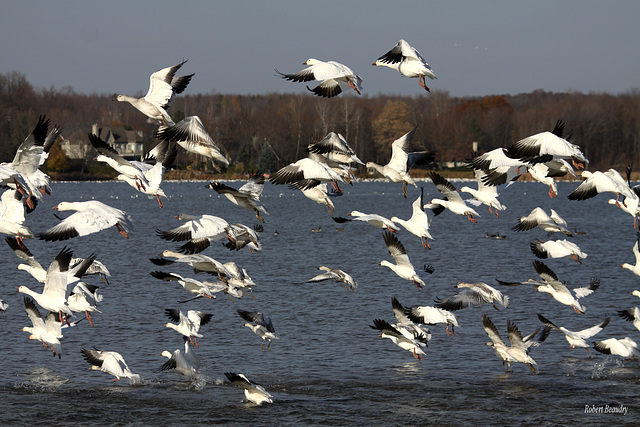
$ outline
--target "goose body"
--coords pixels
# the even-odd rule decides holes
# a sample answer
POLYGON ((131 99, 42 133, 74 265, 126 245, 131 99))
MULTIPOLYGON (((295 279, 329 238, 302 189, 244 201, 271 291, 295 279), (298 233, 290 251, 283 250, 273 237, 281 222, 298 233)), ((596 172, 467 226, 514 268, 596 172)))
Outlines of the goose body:
POLYGON ((115 226, 120 234, 127 238, 132 237, 132 223, 127 213, 121 210, 117 209, 95 200, 91 200, 80 202, 61 202, 52 209, 62 211, 67 211, 72 210, 76 212, 60 222, 59 224, 46 230, 38 235, 40 239, 48 241, 55 241, 93 234, 111 227, 115 226))
POLYGON ((284 79, 296 82, 306 82, 314 80, 321 81, 319 85, 312 89, 307 86, 307 89, 319 96, 327 98, 333 97, 338 95, 345 89, 352 88, 356 93, 361 94, 362 87, 361 86, 362 78, 354 73, 350 68, 345 65, 335 61, 322 61, 311 57, 302 64, 308 67, 296 73, 286 74, 280 73, 277 69, 276 72, 284 79))
POLYGON ((129 368, 122 355, 114 351, 104 351, 95 349, 91 350, 82 348, 81 352, 86 361, 92 365, 91 370, 98 370, 112 375, 116 378, 112 381, 117 381, 123 378, 129 378, 131 382, 139 381, 140 377, 138 374, 134 374, 129 368))
POLYGON ((244 375, 231 372, 225 372, 225 376, 233 385, 244 389, 245 398, 249 401, 258 405, 265 403, 273 403, 273 396, 269 393, 260 385, 250 380, 244 375))
POLYGON ((389 51, 376 60, 372 65, 377 66, 384 66, 395 70, 406 77, 419 79, 419 85, 429 92, 431 90, 426 86, 425 77, 432 79, 437 79, 433 70, 419 52, 403 39, 400 39, 396 45, 389 51))
POLYGON ((125 95, 117 95, 116 100, 120 102, 127 102, 151 119, 158 123, 163 123, 166 125, 175 125, 167 111, 175 94, 181 93, 186 87, 194 74, 185 76, 175 77, 175 73, 179 70, 186 61, 184 61, 176 65, 159 70, 150 75, 150 82, 148 92, 144 97, 138 98, 125 95))
POLYGON ((402 244, 394 234, 386 230, 383 234, 384 240, 390 255, 394 258, 395 264, 394 264, 386 260, 379 261, 379 265, 384 266, 389 268, 400 277, 406 280, 413 281, 418 287, 420 290, 426 283, 419 277, 410 261, 405 249, 402 244))

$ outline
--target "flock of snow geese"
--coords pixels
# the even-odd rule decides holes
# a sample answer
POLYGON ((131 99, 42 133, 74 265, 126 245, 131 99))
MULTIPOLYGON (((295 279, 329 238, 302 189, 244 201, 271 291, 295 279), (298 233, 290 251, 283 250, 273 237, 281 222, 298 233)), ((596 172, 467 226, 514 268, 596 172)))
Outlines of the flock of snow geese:
MULTIPOLYGON (((58 126, 49 131, 50 120, 42 116, 18 149, 13 162, 0 164, 0 177, 6 190, 1 195, 0 228, 10 248, 24 263, 17 266, 45 285, 40 293, 22 285, 17 291, 24 294, 24 307, 32 325, 23 329, 60 359, 62 332, 86 319, 93 326, 91 313, 99 313, 96 304, 102 300, 97 287, 81 280, 88 275, 97 275, 108 284, 109 269, 92 254, 83 260, 65 246, 45 270, 23 242, 33 237, 48 241, 61 241, 98 232, 113 227, 126 239, 133 235, 132 221, 127 213, 96 200, 60 203, 52 209, 74 212, 49 229, 34 235, 25 224, 25 218, 51 190, 49 177, 39 170, 62 130, 58 126), (44 319, 39 310, 49 311, 44 319)), ((378 263, 421 289, 426 286, 398 236, 401 228, 419 238, 424 249, 430 249, 430 225, 445 210, 475 223, 480 215, 474 208, 485 204, 495 217, 506 208, 498 199, 500 191, 524 173, 549 187, 549 197, 559 197, 555 178, 563 176, 578 178, 574 169, 589 163, 579 148, 563 137, 564 125, 560 120, 552 131, 543 131, 512 144, 474 157, 467 163, 474 169, 477 188, 458 188, 438 173, 430 172, 430 179, 443 196, 425 202, 423 190, 412 204, 412 215, 408 220, 352 210, 347 218, 332 217, 338 224, 359 221, 383 230, 383 240, 393 261, 382 260, 378 263), (464 200, 460 193, 468 193, 472 197, 464 200)), ((118 178, 142 193, 156 199, 160 208, 166 195, 161 188, 164 171, 175 161, 177 146, 205 157, 220 171, 229 166, 228 158, 212 139, 196 115, 174 123, 167 111, 174 96, 184 91, 194 74, 175 77, 183 62, 151 74, 149 92, 141 99, 120 95, 115 99, 127 102, 158 124, 157 144, 142 161, 127 161, 95 134, 88 137, 98 154, 97 159, 117 171, 118 178)), ((225 293, 231 298, 242 298, 255 284, 246 270, 232 262, 222 263, 201 253, 216 241, 233 250, 261 251, 261 225, 251 227, 210 215, 193 216, 180 213, 181 226, 157 233, 159 238, 184 244, 176 251, 167 250, 151 260, 157 267, 183 263, 215 280, 199 280, 161 271, 150 272, 158 280, 177 282, 190 296, 183 303, 199 298, 215 299, 215 293, 225 293)), ((267 180, 276 185, 286 185, 321 205, 332 215, 335 207, 332 200, 343 193, 340 185, 353 183, 358 165, 373 169, 390 181, 402 184, 405 199, 408 185, 418 186, 409 174, 412 166, 432 163, 436 155, 414 142, 415 128, 391 143, 391 158, 386 165, 362 162, 342 135, 332 132, 320 141, 308 144, 305 157, 273 173, 267 180)), ((395 297, 392 302, 395 324, 378 317, 370 327, 421 361, 431 336, 429 325, 445 324, 447 334, 454 334, 458 324, 454 311, 489 304, 508 308, 509 297, 488 284, 459 282, 456 295, 436 300, 435 306, 404 307, 395 297)), ((524 338, 515 323, 507 321, 508 346, 489 317, 484 313, 480 319, 496 355, 504 364, 524 363, 534 372, 537 364, 530 354, 531 348, 540 345, 554 329, 563 333, 571 347, 590 347, 588 340, 606 327, 610 319, 580 331, 571 331, 538 314, 543 325, 524 338)), ((165 351, 161 354, 168 359, 162 368, 193 377, 201 365, 192 347, 197 347, 200 327, 206 325, 213 315, 201 311, 165 309, 170 322, 164 325, 181 335, 184 344, 173 352, 165 351)), ((640 210, 640 191, 613 169, 603 172, 582 172, 583 181, 567 198, 581 201, 605 192, 617 195, 608 202, 636 218, 640 210)), ((322 81, 312 92, 323 97, 337 96, 344 87, 360 92, 362 79, 341 63, 306 60, 307 68, 295 74, 278 74, 292 82, 322 81)), ((594 277, 588 286, 569 289, 548 266, 538 259, 532 264, 540 278, 523 281, 496 280, 503 287, 531 285, 579 313, 586 312, 581 300, 598 289, 600 281, 594 277)), ((238 206, 253 212, 262 224, 269 213, 259 200, 267 178, 261 173, 252 173, 246 183, 238 188, 214 181, 207 186, 238 206)), ((404 76, 418 78, 420 86, 428 91, 424 77, 435 78, 432 70, 416 50, 403 40, 373 64, 397 69, 404 76)), ((134 381, 139 379, 118 352, 81 348, 82 356, 97 370, 134 381)), ((537 206, 513 227, 513 231, 525 231, 538 227, 550 235, 557 233, 572 237, 566 223, 552 208, 549 214, 537 206)), ((587 256, 576 244, 565 239, 544 241, 537 239, 531 243, 531 251, 540 259, 570 257, 580 262, 587 256)), ((271 319, 260 312, 238 310, 238 314, 268 349, 277 337, 271 319)), ((610 338, 592 343, 596 351, 632 359, 640 356, 636 343, 628 337, 623 339, 610 338)), ((225 376, 233 384, 244 389, 246 399, 257 404, 274 402, 271 394, 242 374, 226 371, 225 376)), ((319 270, 324 271, 306 282, 332 281, 342 282, 349 291, 357 290, 357 282, 348 272, 322 265, 319 270)), ((636 307, 618 313, 640 330, 640 310, 636 307)), ((621 265, 640 277, 640 254, 637 241, 633 248, 637 263, 621 265)), ((3 313, 9 305, 0 299, 3 313)), ((433 273, 431 265, 420 270, 433 273)))

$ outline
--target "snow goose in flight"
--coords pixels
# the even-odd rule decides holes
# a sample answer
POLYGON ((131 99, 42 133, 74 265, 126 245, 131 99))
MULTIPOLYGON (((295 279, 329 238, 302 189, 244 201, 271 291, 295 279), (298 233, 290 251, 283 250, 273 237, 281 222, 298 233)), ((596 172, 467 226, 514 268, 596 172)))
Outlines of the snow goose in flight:
POLYGON ((253 228, 243 224, 237 223, 231 223, 229 229, 229 233, 232 237, 232 240, 223 245, 232 251, 238 251, 246 247, 248 247, 251 253, 257 253, 262 250, 262 248, 259 237, 264 230, 264 228, 261 224, 255 225, 253 228))
MULTIPOLYGON (((208 286, 202 282, 191 278, 186 278, 174 273, 167 273, 159 271, 154 271, 149 274, 155 278, 165 281, 173 281, 177 282, 187 291, 196 295, 193 299, 203 297, 211 299, 215 299, 215 296, 212 296, 208 286)), ((192 299, 184 301, 178 301, 182 303, 183 302, 190 301, 192 299)))
POLYGON ((489 317, 484 314, 482 316, 483 327, 492 342, 486 342, 486 345, 493 347, 496 354, 502 359, 504 367, 505 361, 510 368, 512 362, 526 363, 530 370, 535 374, 535 367, 536 363, 529 354, 529 347, 540 345, 549 335, 551 328, 547 326, 541 329, 539 328, 527 336, 523 338, 517 326, 512 322, 508 320, 507 325, 508 338, 510 342, 511 346, 506 346, 497 329, 489 317))
MULTIPOLYGON (((18 292, 27 294, 37 302, 44 309, 58 313, 61 319, 64 319, 63 314, 70 316, 74 315, 67 305, 68 292, 68 285, 70 281, 68 277, 69 264, 73 254, 71 250, 65 247, 60 251, 52 262, 47 270, 44 286, 42 293, 38 293, 25 286, 18 287, 18 292)), ((76 274, 78 278, 80 278, 92 260, 91 257, 76 274)))
POLYGON ((96 302, 101 301, 103 296, 97 294, 97 287, 83 282, 79 282, 74 287, 67 299, 67 303, 70 310, 75 313, 84 312, 86 318, 92 327, 94 326, 92 320, 91 312, 101 313, 101 311, 97 309, 96 302), (94 299, 94 304, 91 304, 87 298, 88 296, 94 299))
POLYGON ((561 240, 543 241, 537 239, 530 243, 530 247, 535 256, 542 259, 551 258, 556 258, 571 257, 581 263, 582 263, 581 259, 588 257, 586 253, 582 252, 578 245, 565 239, 561 240))
POLYGON ((179 373, 188 377, 192 377, 195 376, 199 363, 195 354, 189 345, 189 341, 187 337, 183 337, 184 343, 184 350, 177 349, 171 352, 165 350, 160 355, 169 359, 158 369, 161 371, 165 371, 174 370, 179 373))
POLYGON ((540 261, 534 260, 533 265, 541 280, 529 279, 523 282, 509 282, 496 279, 499 284, 505 286, 516 286, 524 284, 531 284, 535 285, 538 292, 543 292, 547 293, 557 301, 565 305, 571 306, 577 313, 584 314, 586 309, 578 300, 593 293, 599 286, 600 280, 594 277, 590 281, 589 286, 577 288, 569 290, 566 285, 559 281, 558 277, 547 265, 540 261))
POLYGON ((413 140, 417 127, 395 140, 391 145, 391 157, 389 161, 386 165, 379 165, 373 162, 367 162, 365 167, 374 169, 386 178, 393 182, 403 184, 403 194, 406 199, 407 196, 407 184, 417 187, 409 172, 414 165, 423 165, 432 163, 435 158, 435 152, 424 151, 413 142, 413 140))
POLYGON ((354 210, 347 215, 354 218, 332 217, 334 221, 338 223, 342 223, 354 221, 360 221, 368 223, 374 227, 378 228, 396 233, 400 228, 391 220, 380 215, 376 214, 366 214, 359 211, 354 210))
POLYGON ((615 355, 623 357, 627 359, 636 359, 640 357, 640 352, 637 343, 628 337, 621 339, 611 338, 604 340, 594 342, 594 349, 601 353, 615 355))
POLYGON ((430 177, 437 188, 445 197, 441 199, 433 199, 430 201, 430 205, 437 205, 441 207, 441 209, 434 209, 434 214, 437 215, 441 213, 444 209, 448 209, 453 213, 459 215, 466 215, 471 222, 478 223, 474 216, 481 216, 473 208, 469 207, 452 184, 438 173, 431 171, 430 177))
POLYGON ((259 213, 268 214, 266 208, 260 204, 259 199, 264 187, 265 179, 264 174, 260 173, 250 173, 248 182, 236 189, 220 182, 216 181, 209 182, 206 188, 210 188, 223 195, 230 201, 236 205, 248 210, 254 211, 257 219, 264 223, 264 220, 259 213))
POLYGON ((336 282, 344 282, 346 290, 355 290, 357 287, 357 283, 352 277, 352 276, 340 269, 333 269, 329 267, 325 266, 321 266, 317 268, 326 272, 322 273, 310 279, 305 281, 304 283, 325 281, 326 280, 333 280, 336 282))
POLYGON ((61 323, 55 312, 50 312, 45 319, 42 318, 40 312, 32 299, 25 295, 24 300, 25 310, 33 326, 22 328, 22 331, 30 333, 29 339, 40 340, 45 348, 51 348, 54 357, 57 355, 60 360, 62 349, 59 339, 63 338, 61 330, 61 323))
POLYGON ((551 210, 551 216, 546 213, 542 208, 536 206, 529 215, 519 218, 519 223, 511 229, 515 231, 526 231, 537 227, 548 233, 560 232, 571 237, 574 235, 565 227, 566 223, 555 211, 551 210))
POLYGON ((313 58, 311 58, 302 63, 308 67, 296 73, 286 74, 280 72, 276 69, 275 71, 284 79, 295 82, 306 82, 314 80, 321 81, 319 85, 312 89, 307 86, 307 89, 319 96, 329 98, 339 95, 343 89, 351 88, 360 95, 362 78, 354 73, 350 68, 345 65, 335 61, 323 61, 313 58))
POLYGON ((506 309, 509 301, 509 296, 504 295, 496 289, 484 283, 474 283, 460 282, 454 287, 462 290, 455 295, 449 298, 442 300, 436 299, 436 307, 449 311, 454 311, 470 307, 477 307, 486 304, 491 303, 496 310, 499 310, 495 302, 499 303, 506 309))
POLYGON ((264 342, 268 340, 267 350, 270 350, 270 344, 273 339, 279 339, 275 334, 275 330, 270 318, 265 316, 261 312, 253 311, 247 311, 238 309, 237 312, 246 322, 244 325, 252 330, 256 335, 262 339, 261 348, 263 350, 264 342))
POLYGON ((126 176, 135 182, 136 189, 140 190, 145 188, 148 183, 143 174, 153 166, 143 162, 125 160, 115 148, 108 144, 95 134, 89 132, 88 137, 93 147, 99 154, 96 158, 97 161, 105 163, 120 174, 126 176))
POLYGON ((499 215, 498 212, 507 208, 498 201, 498 195, 497 186, 491 186, 484 183, 483 179, 486 174, 484 171, 478 170, 474 170, 474 174, 477 184, 477 189, 466 186, 460 187, 460 192, 468 192, 473 198, 466 201, 474 205, 479 206, 483 204, 488 206, 490 214, 495 214, 497 219, 499 215))
POLYGON ((505 148, 498 148, 482 154, 474 155, 474 157, 467 161, 468 165, 475 170, 479 170, 483 172, 481 179, 486 185, 492 186, 496 186, 509 183, 518 179, 526 170, 530 163, 517 159, 513 159, 507 156, 505 148))
POLYGON ((317 203, 326 206, 327 211, 331 216, 336 208, 330 196, 338 196, 343 195, 333 189, 329 196, 327 192, 327 185, 318 180, 303 180, 288 185, 290 188, 300 190, 304 196, 317 203))
POLYGON ((166 323, 165 326, 174 330, 184 336, 189 338, 192 345, 199 346, 196 338, 204 336, 198 332, 201 326, 208 324, 214 315, 194 310, 188 310, 186 317, 181 310, 173 309, 165 309, 165 313, 169 319, 175 322, 179 322, 176 324, 170 323, 166 323))
POLYGON ((425 77, 432 79, 437 79, 432 69, 426 61, 417 50, 404 40, 400 39, 398 43, 389 51, 377 59, 372 65, 377 66, 383 66, 388 67, 397 71, 402 75, 406 77, 419 79, 419 85, 430 93, 430 88, 426 85, 425 77))
POLYGON ((412 217, 408 220, 404 220, 395 216, 389 219, 391 222, 400 224, 403 227, 408 231, 421 239, 421 243, 425 249, 431 249, 428 240, 433 238, 430 233, 429 229, 431 221, 424 209, 423 196, 423 189, 421 186, 421 194, 412 204, 412 217))
POLYGON ((340 133, 331 132, 320 141, 308 145, 307 150, 309 153, 321 155, 325 159, 328 164, 333 166, 344 165, 350 168, 356 165, 365 165, 358 157, 346 140, 340 133))
POLYGON ((118 381, 122 378, 129 378, 130 382, 133 383, 140 381, 140 376, 132 372, 120 353, 113 351, 104 351, 96 349, 91 350, 83 348, 82 347, 81 352, 85 360, 92 365, 90 369, 93 370, 98 370, 109 374, 116 377, 111 381, 118 381))
POLYGON ((245 398, 249 401, 257 405, 260 405, 264 403, 273 403, 273 396, 269 393, 260 385, 248 379, 245 375, 232 372, 225 372, 224 374, 231 383, 235 386, 244 389, 245 398))
POLYGON ((0 312, 1 310, 4 314, 5 312, 5 311, 9 306, 9 304, 5 301, 1 299, 0 300, 0 312))
POLYGON ((635 307, 630 309, 618 311, 618 315, 623 319, 631 322, 636 329, 640 330, 640 309, 637 307, 635 307))
POLYGON ((179 214, 174 218, 186 221, 183 225, 167 231, 156 230, 156 234, 163 239, 173 241, 188 241, 186 245, 181 248, 181 251, 191 254, 200 252, 210 246, 211 242, 219 241, 228 238, 231 242, 233 238, 229 233, 229 223, 220 217, 209 215, 196 216, 185 214, 179 214))
POLYGON ((596 171, 596 172, 583 171, 581 175, 584 180, 568 197, 571 200, 585 200, 594 197, 600 193, 607 192, 617 194, 615 205, 620 206, 619 197, 624 195, 624 200, 622 203, 628 211, 637 214, 638 208, 640 203, 640 199, 620 174, 614 169, 610 169, 605 172, 596 171))
POLYGON ((157 200, 159 207, 162 208, 163 204, 159 197, 168 198, 161 186, 166 168, 169 168, 173 163, 177 154, 177 149, 175 145, 170 145, 165 140, 153 148, 161 150, 155 155, 148 155, 145 161, 153 165, 148 169, 142 171, 142 178, 144 185, 139 185, 139 181, 124 174, 121 174, 116 177, 117 180, 125 182, 138 191, 149 196, 154 196, 157 200))
POLYGON ((410 351, 416 359, 423 360, 421 355, 426 355, 422 347, 428 345, 428 340, 424 333, 415 332, 412 338, 408 337, 386 321, 381 319, 374 319, 374 325, 368 325, 373 329, 379 330, 381 332, 379 336, 383 338, 387 338, 403 350, 410 351))
POLYGON ((6 189, 0 197, 0 233, 15 236, 19 245, 24 247, 23 238, 32 238, 33 234, 25 224, 25 207, 22 201, 20 200, 21 196, 16 190, 10 189, 6 189))
POLYGON ((432 334, 428 328, 414 323, 407 313, 408 309, 403 306, 394 296, 392 299, 392 307, 397 323, 393 327, 395 328, 407 338, 414 339, 416 335, 424 337, 424 341, 427 342, 431 340, 432 334))
MULTIPOLYGON (((44 283, 47 276, 47 270, 43 268, 41 264, 36 260, 34 256, 26 246, 20 246, 16 238, 8 237, 5 240, 9 246, 19 258, 27 262, 27 264, 19 264, 17 269, 26 271, 39 282, 44 283)), ((81 275, 100 274, 106 274, 110 275, 109 272, 103 264, 92 257, 91 265, 86 265, 90 262, 82 258, 72 257, 70 262, 67 277, 69 285, 79 280, 78 273, 85 271, 81 275), (94 268, 97 264, 98 268, 94 268)))
POLYGON ((383 237, 389 253, 393 257, 396 264, 394 264, 386 260, 382 260, 378 264, 389 268, 400 277, 406 280, 413 281, 420 290, 426 283, 419 277, 411 263, 404 247, 395 234, 385 230, 383 237))
POLYGON ((84 236, 104 230, 110 227, 115 226, 121 235, 128 238, 132 235, 132 225, 131 220, 125 211, 117 209, 95 200, 78 202, 61 202, 51 209, 62 211, 74 210, 76 212, 65 219, 55 226, 38 234, 38 238, 48 241, 53 241, 64 240, 80 236, 84 236))
POLYGON ((558 120, 553 130, 539 133, 520 140, 510 145, 507 149, 506 153, 509 157, 523 160, 531 162, 544 162, 556 159, 560 159, 571 160, 574 165, 579 166, 584 166, 588 161, 578 146, 571 143, 562 137, 563 136, 565 124, 560 120, 558 120))
POLYGON ((205 272, 217 275, 220 277, 230 276, 231 274, 222 263, 208 256, 201 254, 194 254, 188 255, 169 250, 165 250, 159 255, 164 258, 151 258, 150 261, 156 265, 163 266, 172 264, 176 262, 184 263, 192 267, 196 273, 199 272, 205 272), (167 258, 175 258, 172 260, 167 258))
POLYGON ((570 345, 570 349, 577 347, 582 347, 589 351, 589 345, 586 340, 594 336, 607 326, 611 318, 607 317, 600 323, 592 327, 578 331, 571 331, 564 327, 558 327, 553 323, 541 314, 537 314, 538 318, 543 324, 564 334, 567 341, 570 345))
POLYGON ((406 314, 413 323, 424 324, 430 325, 442 323, 446 325, 446 330, 447 335, 455 334, 455 327, 459 326, 455 315, 449 311, 437 307, 427 306, 414 306, 406 308, 406 314), (451 327, 451 332, 449 331, 449 327, 451 327))
POLYGON ((175 125, 167 127, 161 126, 156 135, 158 139, 176 143, 188 152, 200 155, 210 159, 213 167, 219 172, 225 172, 229 165, 229 160, 220 147, 215 143, 213 139, 206 130, 201 120, 198 116, 188 116, 175 125))
MULTIPOLYGON (((46 161, 49 151, 62 132, 62 128, 56 126, 49 133, 48 130, 50 120, 41 115, 36 125, 33 130, 22 143, 18 148, 14 157, 11 163, 3 163, 2 165, 18 172, 26 185, 30 195, 34 195, 39 198, 41 195, 49 192, 49 188, 50 180, 48 175, 39 170, 39 167, 46 161)), ((19 192, 23 191, 15 178, 10 185, 16 188, 19 192)), ((28 197, 27 203, 34 203, 28 197)), ((30 205, 31 208, 35 207, 30 205)))
POLYGON ((175 77, 175 73, 179 70, 186 61, 157 71, 150 75, 150 84, 147 94, 141 98, 137 98, 125 95, 117 95, 116 100, 122 102, 127 102, 151 119, 158 123, 162 123, 169 126, 175 125, 167 111, 175 94, 182 93, 190 81, 194 74, 183 76, 175 77))
POLYGON ((318 155, 303 158, 280 169, 274 173, 269 177, 269 181, 276 185, 289 184, 293 184, 302 181, 306 181, 305 189, 315 181, 328 182, 339 192, 343 193, 337 183, 346 182, 346 171, 338 172, 328 165, 323 157, 318 155))

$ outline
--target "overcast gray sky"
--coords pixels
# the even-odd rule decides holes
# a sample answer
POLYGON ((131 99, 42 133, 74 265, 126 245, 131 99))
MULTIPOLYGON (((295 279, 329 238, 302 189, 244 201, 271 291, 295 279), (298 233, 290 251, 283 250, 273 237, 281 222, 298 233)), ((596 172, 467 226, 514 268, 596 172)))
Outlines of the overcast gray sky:
POLYGON ((403 38, 421 52, 439 78, 426 83, 433 89, 448 91, 453 97, 528 92, 533 90, 623 93, 640 87, 640 0, 416 1, 368 1, 242 0, 224 1, 156 0, 77 1, 65 0, 0 0, 0 74, 18 70, 37 88, 71 86, 77 93, 128 94, 146 93, 150 73, 188 58, 179 75, 197 73, 185 93, 263 94, 270 92, 306 93, 305 84, 285 81, 275 76, 274 67, 287 74, 304 68, 301 63, 310 57, 343 62, 363 78, 363 94, 422 94, 416 79, 405 78, 391 69, 370 65, 403 38))

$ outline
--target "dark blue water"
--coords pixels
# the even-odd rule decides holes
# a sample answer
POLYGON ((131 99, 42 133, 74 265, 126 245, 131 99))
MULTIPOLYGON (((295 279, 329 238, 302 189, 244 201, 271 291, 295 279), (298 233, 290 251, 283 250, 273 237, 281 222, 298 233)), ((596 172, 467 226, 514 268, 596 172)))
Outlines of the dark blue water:
MULTIPOLYGON (((324 208, 287 187, 267 184, 262 199, 271 215, 265 216, 262 253, 234 252, 215 244, 203 253, 223 262, 232 261, 245 268, 257 284, 254 300, 248 296, 232 302, 228 297, 177 304, 189 295, 177 284, 157 280, 148 274, 159 269, 201 279, 184 264, 158 268, 147 259, 178 245, 158 239, 154 230, 177 227, 177 213, 211 214, 249 225, 256 224, 255 216, 209 190, 203 182, 167 182, 163 186, 170 198, 160 210, 155 200, 140 195, 123 183, 58 183, 26 222, 36 234, 57 222, 50 208, 62 201, 99 200, 128 212, 134 221, 134 238, 125 239, 114 229, 64 242, 25 241, 45 268, 66 243, 78 257, 94 253, 113 273, 108 286, 91 276, 87 281, 100 286, 104 299, 91 327, 86 321, 65 333, 60 361, 20 329, 29 324, 17 286, 42 287, 25 272, 14 270, 20 261, 7 246, 2 251, 0 297, 11 305, 0 317, 3 344, 0 348, 0 409, 4 425, 41 420, 63 425, 92 423, 158 425, 221 423, 265 425, 281 424, 296 425, 534 424, 551 425, 596 422, 629 423, 638 419, 639 363, 580 349, 572 349, 558 331, 531 352, 539 367, 535 375, 523 364, 505 370, 489 346, 479 317, 487 313, 506 340, 506 320, 514 321, 525 335, 540 325, 536 312, 573 331, 591 327, 610 314, 611 322, 595 339, 640 337, 640 333, 615 313, 640 303, 630 292, 640 288, 640 278, 619 266, 624 262, 634 263, 631 249, 636 238, 632 217, 606 202, 606 194, 580 203, 565 198, 577 184, 559 183, 559 199, 550 200, 545 186, 535 183, 516 183, 499 196, 507 208, 497 220, 482 206, 477 224, 447 212, 432 221, 432 251, 424 250, 418 238, 403 230, 398 234, 416 268, 431 263, 436 272, 421 274, 427 285, 422 291, 377 263, 384 259, 390 260, 380 230, 363 223, 336 224, 324 208), (480 281, 497 286, 494 279, 523 280, 536 276, 529 241, 548 238, 540 229, 519 233, 510 229, 536 206, 555 209, 573 228, 586 233, 573 239, 588 255, 582 265, 571 259, 544 260, 562 280, 583 287, 593 275, 601 278, 601 288, 582 300, 588 311, 583 316, 530 287, 503 288, 511 300, 508 308, 497 311, 489 305, 455 312, 460 324, 455 336, 447 336, 443 326, 432 326, 433 338, 422 363, 368 327, 376 317, 394 322, 390 298, 395 297, 405 305, 432 305, 435 298, 453 296, 458 281, 480 281), (165 359, 158 354, 181 347, 181 336, 166 327, 165 308, 196 309, 214 314, 213 322, 202 327, 197 351, 203 367, 194 381, 173 372, 157 372, 165 359), (91 370, 79 351, 82 347, 119 351, 143 381, 131 387, 127 379, 113 384, 109 375, 91 370), (241 372, 273 393, 276 403, 259 407, 243 402, 243 391, 224 382, 226 371, 241 372), (236 309, 261 311, 272 318, 279 339, 272 342, 271 351, 260 350, 260 339, 245 327, 236 309), (301 283, 317 274, 320 264, 348 271, 360 285, 353 293, 337 282, 301 283), (585 406, 625 406, 628 415, 585 414, 585 406), (508 237, 502 241, 484 237, 497 232, 508 237)), ((357 182, 336 200, 336 216, 345 216, 352 210, 408 219, 419 190, 411 187, 405 200, 400 185, 383 182, 357 182)), ((423 182, 426 200, 439 194, 431 182, 423 182)))

